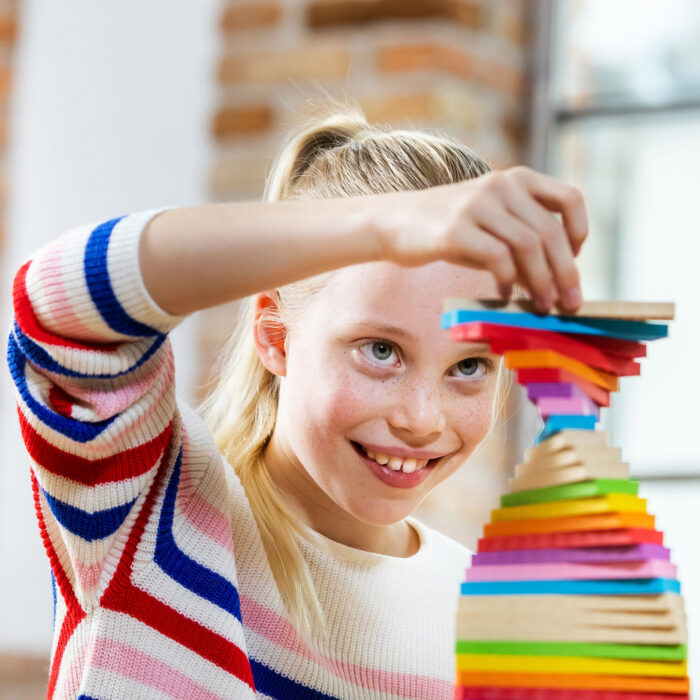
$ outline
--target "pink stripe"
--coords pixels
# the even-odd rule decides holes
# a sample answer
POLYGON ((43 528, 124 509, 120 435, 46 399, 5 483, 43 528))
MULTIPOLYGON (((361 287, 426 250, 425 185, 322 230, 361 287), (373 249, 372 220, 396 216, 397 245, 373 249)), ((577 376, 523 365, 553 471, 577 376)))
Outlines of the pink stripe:
POLYGON ((213 541, 233 555, 233 547, 231 527, 229 520, 224 514, 213 506, 196 492, 191 495, 183 512, 184 516, 192 526, 209 539, 213 541))
MULTIPOLYGON (((130 380, 123 387, 94 390, 94 383, 86 384, 84 380, 65 379, 61 378, 61 387, 73 396, 89 404, 93 410, 97 420, 108 418, 127 409, 145 394, 155 382, 159 375, 164 369, 162 365, 154 362, 148 373, 136 380, 128 374, 122 376, 121 381, 127 376, 130 380)), ((71 357, 75 361, 76 350, 70 350, 71 357)), ((170 377, 166 377, 163 381, 164 385, 168 386, 170 377)))
POLYGON ((104 563, 103 560, 90 565, 85 564, 79 561, 75 556, 71 556, 71 562, 77 578, 80 587, 84 593, 92 591, 98 584, 104 563))
POLYGON ((197 700, 228 700, 228 698, 215 694, 186 676, 171 666, 155 658, 128 645, 102 637, 97 637, 92 645, 90 665, 109 671, 156 689, 175 698, 197 698, 197 700))
POLYGON ((317 664, 328 672, 345 680, 349 678, 355 679, 355 685, 376 691, 398 695, 406 695, 410 697, 452 697, 454 692, 453 682, 431 677, 388 671, 345 662, 333 659, 314 651, 302 643, 291 624, 283 617, 249 597, 239 593, 243 619, 246 627, 259 634, 275 644, 317 664))
MULTIPOLYGON (((55 325, 53 318, 60 318, 60 325, 64 327, 71 327, 73 335, 77 331, 81 337, 95 338, 95 331, 84 324, 74 311, 71 299, 67 292, 63 282, 62 259, 63 245, 53 245, 48 247, 44 254, 39 256, 34 264, 39 266, 38 273, 42 286, 42 298, 51 299, 50 310, 52 318, 50 324, 55 325)), ((41 324, 45 321, 38 319, 41 324)))

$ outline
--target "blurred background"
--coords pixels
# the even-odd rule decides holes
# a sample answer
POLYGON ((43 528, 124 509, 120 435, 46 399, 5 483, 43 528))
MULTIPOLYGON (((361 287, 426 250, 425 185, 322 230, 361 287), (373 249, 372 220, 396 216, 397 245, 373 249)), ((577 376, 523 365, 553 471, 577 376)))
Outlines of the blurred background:
MULTIPOLYGON (((0 0, 0 161, 2 322, 10 328, 10 278, 31 251, 68 227, 153 207, 262 198, 265 175, 280 142, 311 101, 326 94, 359 100, 369 120, 401 128, 435 128, 460 138, 498 169, 523 162, 579 185, 587 198, 591 232, 580 259, 585 298, 676 302, 676 315, 668 339, 650 345, 640 378, 626 378, 602 422, 637 478, 679 567, 691 628, 691 674, 700 677, 700 566, 695 539, 700 528, 700 456, 696 405, 700 398, 696 351, 700 343, 698 268, 700 251, 700 5, 698 0, 307 0, 161 0, 88 3, 75 0, 0 0)), ((50 575, 34 518, 26 454, 21 443, 9 374, 3 371, 0 410, 0 700, 43 698, 53 623, 50 575)), ((538 430, 535 412, 515 386, 509 400, 509 413, 461 472, 422 503, 417 516, 472 548, 512 469, 538 430)), ((194 406, 202 399, 211 362, 232 327, 233 306, 227 304, 189 317, 173 333, 179 394, 194 406)))

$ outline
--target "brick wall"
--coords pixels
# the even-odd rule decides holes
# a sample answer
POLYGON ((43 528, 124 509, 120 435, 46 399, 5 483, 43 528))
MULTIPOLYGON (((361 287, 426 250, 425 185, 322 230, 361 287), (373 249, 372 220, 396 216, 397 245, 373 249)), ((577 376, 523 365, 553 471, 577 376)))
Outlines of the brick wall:
POLYGON ((5 232, 5 222, 4 217, 7 194, 5 160, 8 140, 7 125, 11 82, 12 58, 18 32, 17 3, 13 0, 0 0, 0 251, 4 248, 5 232))
MULTIPOLYGON (((260 199, 271 160, 291 124, 290 112, 304 113, 304 101, 326 93, 341 97, 348 94, 361 103, 369 120, 399 128, 438 128, 464 141, 497 168, 523 161, 527 129, 528 95, 529 14, 526 0, 230 0, 221 8, 221 55, 217 70, 218 104, 210 123, 215 149, 210 184, 212 200, 260 199)), ((429 497, 418 515, 470 545, 504 482, 503 466, 515 459, 501 429, 473 463, 449 481, 450 487, 429 497)), ((231 328, 233 305, 223 305, 200 315, 199 351, 201 358, 200 397, 204 394, 212 359, 231 328)))

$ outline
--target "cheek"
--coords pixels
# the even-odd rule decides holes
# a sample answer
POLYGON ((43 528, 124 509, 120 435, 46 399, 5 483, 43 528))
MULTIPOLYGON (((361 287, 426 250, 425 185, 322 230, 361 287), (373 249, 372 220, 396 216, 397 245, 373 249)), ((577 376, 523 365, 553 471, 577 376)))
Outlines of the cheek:
POLYGON ((371 382, 349 366, 350 358, 330 353, 321 353, 317 356, 308 352, 299 357, 290 356, 286 380, 286 408, 290 422, 296 433, 305 435, 305 440, 313 444, 316 451, 327 452, 329 445, 328 439, 334 434, 341 433, 370 417, 372 405, 376 410, 377 392, 376 382, 371 382))

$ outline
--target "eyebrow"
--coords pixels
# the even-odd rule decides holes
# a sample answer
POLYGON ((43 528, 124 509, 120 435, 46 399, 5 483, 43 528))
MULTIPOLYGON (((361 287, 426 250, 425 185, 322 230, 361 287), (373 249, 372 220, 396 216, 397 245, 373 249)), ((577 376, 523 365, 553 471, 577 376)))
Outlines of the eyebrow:
MULTIPOLYGON (((411 333, 402 328, 377 322, 363 322, 358 324, 358 327, 366 327, 390 335, 410 341, 416 340, 411 333)), ((473 345, 467 351, 477 353, 490 353, 490 346, 486 344, 473 345)), ((465 345, 468 343, 455 343, 455 345, 465 345)))

